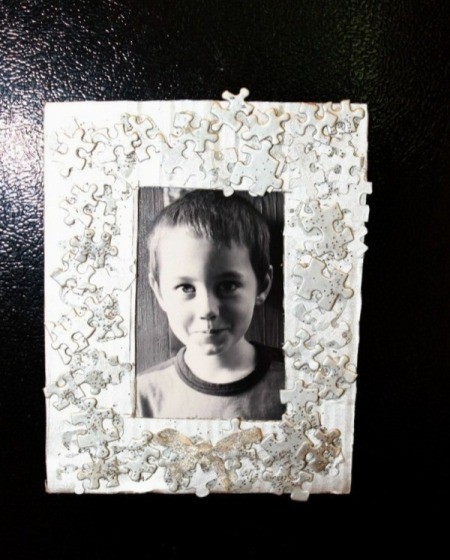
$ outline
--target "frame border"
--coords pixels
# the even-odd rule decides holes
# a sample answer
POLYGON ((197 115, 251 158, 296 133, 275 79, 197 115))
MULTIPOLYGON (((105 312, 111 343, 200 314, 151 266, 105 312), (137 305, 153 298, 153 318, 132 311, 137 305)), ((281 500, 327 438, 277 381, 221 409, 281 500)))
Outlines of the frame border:
POLYGON ((45 283, 47 435, 47 491, 52 492, 179 492, 204 496, 211 492, 257 492, 290 493, 293 499, 306 500, 310 492, 349 493, 350 487, 361 280, 368 209, 365 198, 372 191, 367 179, 367 106, 342 103, 247 103, 248 89, 236 95, 224 91, 223 101, 98 102, 47 104, 45 115, 45 283), (260 197, 273 190, 285 193, 285 245, 284 262, 286 387, 279 396, 288 409, 281 422, 134 419, 134 326, 138 187, 150 185, 172 187, 221 189, 227 197, 239 189, 260 197))

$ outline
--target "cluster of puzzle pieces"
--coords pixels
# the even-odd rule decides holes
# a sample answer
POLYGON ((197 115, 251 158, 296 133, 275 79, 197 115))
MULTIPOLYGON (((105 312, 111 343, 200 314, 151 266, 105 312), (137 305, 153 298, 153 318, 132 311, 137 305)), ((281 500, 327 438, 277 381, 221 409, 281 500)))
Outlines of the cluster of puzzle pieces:
POLYGON ((357 139, 364 110, 349 103, 297 104, 297 110, 288 112, 280 105, 256 106, 246 101, 249 93, 244 87, 237 95, 225 91, 221 101, 211 102, 203 115, 193 109, 172 111, 163 131, 158 115, 123 113, 120 118, 101 127, 82 122, 58 132, 53 141, 53 159, 67 188, 60 202, 61 219, 70 231, 59 266, 50 276, 59 286, 62 302, 71 309, 46 325, 52 349, 58 353, 65 368, 44 390, 55 410, 66 410, 73 429, 63 433, 63 446, 91 459, 78 468, 67 465, 60 472, 72 476, 74 472, 86 491, 117 487, 125 476, 135 484, 147 481, 161 468, 167 489, 205 496, 211 491, 251 491, 255 485, 276 493, 290 492, 295 499, 305 499, 314 476, 334 473, 342 454, 341 431, 323 427, 321 413, 328 402, 341 397, 356 380, 356 371, 344 349, 351 339, 351 328, 341 316, 354 293, 354 260, 366 251, 364 222, 369 218, 366 197, 372 190, 365 177, 366 165, 364 147, 357 139), (123 441, 123 419, 111 405, 102 405, 102 397, 121 383, 133 367, 102 350, 128 335, 116 292, 128 290, 136 274, 120 244, 125 204, 132 204, 138 168, 152 163, 159 169, 159 182, 174 187, 221 189, 227 197, 242 189, 257 197, 273 191, 289 191, 292 203, 286 222, 296 238, 295 265, 288 272, 294 283, 292 312, 297 325, 283 347, 288 365, 293 367, 291 381, 279 396, 287 410, 273 432, 265 436, 258 426, 242 430, 239 418, 231 422, 231 428, 213 442, 169 428, 123 441))
MULTIPOLYGON (((127 178, 138 164, 149 159, 156 158, 167 181, 174 186, 186 187, 194 184, 200 187, 221 188, 228 196, 245 181, 249 182, 249 191, 256 196, 275 189, 281 189, 283 182, 279 177, 280 160, 273 156, 272 148, 280 143, 289 114, 273 108, 261 112, 245 100, 249 93, 244 87, 237 96, 225 91, 222 102, 213 103, 209 114, 204 119, 194 112, 182 111, 174 115, 171 132, 165 134, 150 116, 124 114, 119 123, 98 131, 77 127, 73 132, 59 133, 54 154, 55 161, 59 163, 62 176, 68 177, 87 168, 102 169, 108 174, 114 171, 127 178), (237 151, 232 148, 219 148, 221 128, 230 129, 242 139, 242 147, 237 151)), ((85 239, 80 239, 78 243, 86 245, 85 239)))

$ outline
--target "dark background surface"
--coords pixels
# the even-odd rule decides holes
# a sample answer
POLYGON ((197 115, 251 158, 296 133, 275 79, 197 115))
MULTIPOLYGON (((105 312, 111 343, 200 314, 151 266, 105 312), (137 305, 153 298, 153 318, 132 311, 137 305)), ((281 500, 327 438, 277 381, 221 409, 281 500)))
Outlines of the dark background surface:
MULTIPOLYGON (((45 558, 107 554, 112 543, 124 545, 130 553, 137 542, 151 558, 183 557, 188 550, 201 557, 219 552, 254 558, 274 547, 279 558, 290 546, 299 553, 310 540, 322 555, 334 552, 358 522, 376 537, 370 541, 371 548, 385 538, 388 528, 397 535, 408 511, 416 520, 432 517, 433 509, 423 509, 423 502, 443 502, 448 494, 447 431, 443 422, 448 412, 448 293, 443 277, 448 255, 445 235, 448 221, 448 137, 449 107, 447 94, 449 37, 445 1, 214 1, 13 1, 0 1, 0 180, 1 400, 1 538, 13 537, 15 559, 22 556, 26 545, 37 555, 45 548, 45 558), (363 301, 352 493, 348 496, 313 496, 307 504, 292 503, 288 496, 214 496, 201 500, 191 496, 47 496, 44 491, 44 450, 43 207, 43 106, 46 101, 78 100, 219 98, 224 89, 236 92, 247 86, 251 100, 322 101, 347 99, 370 104, 369 180, 374 183, 363 282, 363 301)), ((410 525, 406 525, 410 539, 417 539, 410 525)))

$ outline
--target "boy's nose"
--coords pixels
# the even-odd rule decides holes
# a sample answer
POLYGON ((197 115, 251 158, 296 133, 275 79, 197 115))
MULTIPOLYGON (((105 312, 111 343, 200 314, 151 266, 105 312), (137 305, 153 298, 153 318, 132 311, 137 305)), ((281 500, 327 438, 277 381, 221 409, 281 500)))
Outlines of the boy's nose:
POLYGON ((202 319, 211 320, 218 316, 219 311, 217 298, 211 293, 205 292, 201 296, 197 301, 199 308, 200 316, 202 319))

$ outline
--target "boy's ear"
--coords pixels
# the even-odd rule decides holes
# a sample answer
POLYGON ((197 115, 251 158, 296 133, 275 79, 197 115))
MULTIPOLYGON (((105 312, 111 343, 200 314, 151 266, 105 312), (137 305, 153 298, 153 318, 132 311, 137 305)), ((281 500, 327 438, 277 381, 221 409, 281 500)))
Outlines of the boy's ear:
POLYGON ((264 303, 271 289, 273 281, 273 268, 271 264, 268 270, 261 285, 260 290, 256 297, 256 305, 260 305, 264 303))
POLYGON ((156 297, 159 304, 163 311, 166 311, 163 301, 163 300, 159 284, 155 277, 150 273, 148 277, 149 279, 149 283, 156 297))

